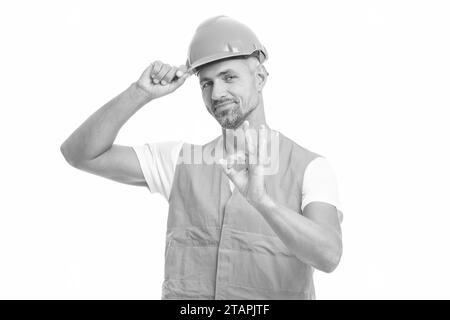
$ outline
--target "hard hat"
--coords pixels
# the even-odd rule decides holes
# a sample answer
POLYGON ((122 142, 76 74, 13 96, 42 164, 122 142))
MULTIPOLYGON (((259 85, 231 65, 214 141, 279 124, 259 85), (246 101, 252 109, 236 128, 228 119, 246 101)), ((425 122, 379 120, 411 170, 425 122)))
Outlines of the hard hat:
POLYGON ((189 70, 193 72, 197 72, 196 68, 208 63, 226 58, 241 56, 255 55, 258 59, 261 64, 269 57, 267 51, 257 38, 251 29, 242 23, 226 16, 218 16, 206 20, 198 27, 190 44, 188 51, 188 58, 186 64, 189 70))

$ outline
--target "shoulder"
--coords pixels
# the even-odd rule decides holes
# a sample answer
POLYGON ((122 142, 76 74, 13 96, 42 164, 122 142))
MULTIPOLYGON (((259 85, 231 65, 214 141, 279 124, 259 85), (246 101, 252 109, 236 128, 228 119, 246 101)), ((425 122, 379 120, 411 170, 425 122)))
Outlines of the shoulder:
POLYGON ((334 170, 328 159, 322 156, 319 156, 310 162, 305 171, 304 175, 302 192, 304 199, 302 206, 303 208, 308 202, 317 201, 326 202, 332 204, 340 211, 342 211, 339 199, 337 178, 334 170))
POLYGON ((317 158, 322 157, 323 156, 301 145, 283 134, 279 131, 280 142, 279 140, 280 148, 286 155, 288 154, 291 160, 303 163, 304 166, 306 166, 312 161, 317 158))
POLYGON ((214 155, 217 149, 222 147, 221 142, 222 144, 221 136, 219 136, 204 144, 197 144, 185 142, 181 145, 179 155, 178 164, 193 164, 195 163, 200 164, 204 164, 205 157, 206 155, 206 160, 210 160, 210 156, 214 155), (200 161, 200 163, 197 162, 200 161))
POLYGON ((325 157, 323 156, 319 156, 315 158, 308 164, 307 169, 307 173, 312 173, 324 175, 333 175, 334 177, 334 171, 329 160, 325 157))

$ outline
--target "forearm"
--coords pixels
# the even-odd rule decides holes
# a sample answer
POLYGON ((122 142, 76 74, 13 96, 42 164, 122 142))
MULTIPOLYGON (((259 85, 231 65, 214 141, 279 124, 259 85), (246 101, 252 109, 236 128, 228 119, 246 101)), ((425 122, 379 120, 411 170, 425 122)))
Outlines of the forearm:
POLYGON ((341 235, 333 229, 320 225, 312 220, 305 217, 297 212, 283 206, 270 199, 266 199, 258 203, 252 204, 262 215, 287 248, 300 260, 324 272, 330 272, 334 270, 339 262, 342 251, 341 235))
POLYGON ((67 160, 74 164, 94 158, 106 151, 111 147, 119 131, 129 118, 139 110, 143 106, 150 101, 149 95, 142 89, 138 87, 133 83, 130 87, 107 103, 90 116, 84 123, 73 132, 61 146, 61 150, 67 160))

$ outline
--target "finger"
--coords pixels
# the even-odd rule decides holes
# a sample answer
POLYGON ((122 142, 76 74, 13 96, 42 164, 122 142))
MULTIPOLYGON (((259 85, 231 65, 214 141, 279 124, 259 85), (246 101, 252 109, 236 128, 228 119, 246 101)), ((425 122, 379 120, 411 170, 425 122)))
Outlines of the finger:
POLYGON ((161 84, 164 85, 168 84, 169 83, 174 79, 177 69, 176 67, 171 67, 169 71, 166 74, 161 80, 161 84))
POLYGON ((245 164, 245 154, 242 152, 238 152, 229 155, 224 159, 227 161, 228 165, 245 164))
POLYGON ((225 168, 227 172, 229 170, 228 169, 232 168, 236 171, 238 172, 242 171, 246 171, 245 160, 245 154, 243 153, 235 153, 230 155, 229 155, 224 159, 220 159, 219 162, 221 165, 225 164, 228 166, 225 168))
POLYGON ((226 157, 228 167, 226 172, 233 180, 236 185, 241 185, 246 183, 247 178, 248 174, 247 170, 245 153, 241 152, 237 152, 226 157))
POLYGON ((176 71, 176 76, 179 78, 183 76, 187 71, 187 66, 183 65, 181 65, 180 67, 179 65, 177 72, 176 71))
POLYGON ((257 147, 255 141, 253 137, 254 130, 249 129, 249 122, 246 120, 243 125, 244 129, 246 146, 249 153, 249 165, 253 165, 257 163, 257 158, 256 160, 257 154, 257 147))
POLYGON ((161 61, 155 61, 154 63, 153 61, 153 66, 150 76, 152 77, 150 78, 155 78, 157 74, 158 74, 161 69, 163 64, 162 63, 161 61))
POLYGON ((147 67, 144 71, 141 76, 142 79, 150 79, 150 76, 154 66, 153 62, 152 64, 151 62, 150 66, 147 67))
POLYGON ((235 184, 238 189, 243 189, 247 183, 248 179, 248 175, 246 170, 243 170, 239 171, 234 168, 230 162, 224 159, 219 159, 219 163, 227 176, 228 176, 231 181, 235 184))
POLYGON ((189 73, 184 73, 181 77, 177 78, 176 78, 169 83, 168 85, 170 86, 170 90, 174 90, 181 86, 185 81, 187 78, 191 76, 189 73))
POLYGON ((170 71, 171 67, 169 65, 165 64, 163 64, 159 72, 152 78, 158 82, 162 82, 161 81, 166 74, 170 71))
POLYGON ((268 131, 265 125, 261 125, 258 131, 258 165, 263 166, 266 164, 267 158, 267 135, 268 131))

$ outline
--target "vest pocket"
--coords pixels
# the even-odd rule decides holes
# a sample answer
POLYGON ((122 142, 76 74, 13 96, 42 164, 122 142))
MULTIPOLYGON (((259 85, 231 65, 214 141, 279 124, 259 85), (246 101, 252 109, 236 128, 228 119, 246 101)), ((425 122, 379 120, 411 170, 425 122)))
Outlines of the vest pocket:
POLYGON ((198 281, 201 280, 214 284, 215 280, 217 260, 219 229, 216 227, 205 228, 205 227, 192 227, 188 228, 178 228, 170 229, 167 234, 166 247, 165 278, 173 280, 198 281))
POLYGON ((312 268, 299 260, 292 254, 288 250, 278 237, 241 231, 229 228, 226 228, 222 239, 224 248, 221 254, 227 255, 225 260, 229 262, 230 266, 227 278, 230 285, 266 290, 272 292, 289 292, 304 295, 304 292, 309 292, 312 287, 312 268))

